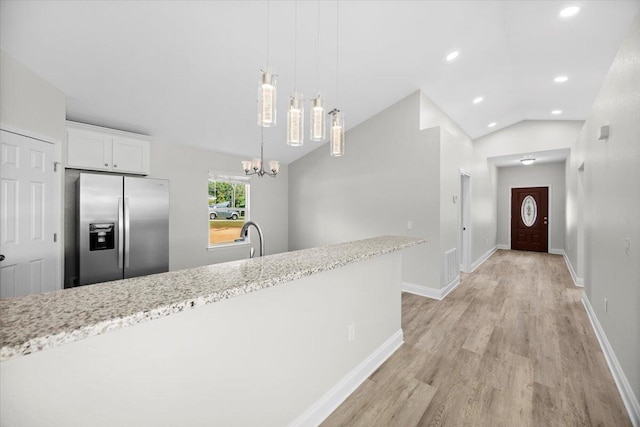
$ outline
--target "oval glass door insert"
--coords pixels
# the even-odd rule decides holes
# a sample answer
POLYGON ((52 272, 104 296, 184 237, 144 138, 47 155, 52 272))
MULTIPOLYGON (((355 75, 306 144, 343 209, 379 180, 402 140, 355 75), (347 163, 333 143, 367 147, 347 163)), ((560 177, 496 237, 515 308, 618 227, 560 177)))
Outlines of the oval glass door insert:
POLYGON ((526 227, 531 227, 535 222, 537 218, 537 205, 535 199, 531 195, 527 195, 524 199, 521 206, 521 215, 522 221, 526 227))

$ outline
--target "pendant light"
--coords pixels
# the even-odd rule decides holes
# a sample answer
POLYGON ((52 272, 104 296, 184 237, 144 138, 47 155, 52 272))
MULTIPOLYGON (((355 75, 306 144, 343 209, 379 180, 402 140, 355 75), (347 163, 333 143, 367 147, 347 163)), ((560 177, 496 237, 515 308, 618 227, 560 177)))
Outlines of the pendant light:
POLYGON ((263 153, 264 149, 263 145, 264 135, 264 128, 261 128, 261 147, 260 158, 255 158, 250 161, 241 161, 244 171, 247 176, 253 175, 257 175, 258 177, 262 177, 266 175, 273 177, 275 177, 279 171, 279 162, 275 160, 268 161, 269 166, 269 170, 265 170, 264 167, 263 153))
POLYGON ((325 112, 324 101, 321 97, 319 89, 320 69, 320 0, 317 0, 317 92, 316 97, 311 100, 312 103, 310 111, 310 140, 318 142, 324 141, 326 137, 325 131, 326 127, 326 116, 325 112))
MULTIPOLYGON (((340 157, 344 155, 345 142, 344 129, 344 117, 342 112, 339 109, 335 108, 328 114, 332 116, 330 132, 330 155, 334 157, 340 157)), ((339 44, 339 1, 337 0, 336 3, 336 104, 338 104, 339 80, 338 81, 339 71, 339 52, 338 48, 339 44)))
POLYGON ((301 146, 304 142, 304 98, 302 94, 297 92, 297 33, 298 11, 298 1, 296 0, 295 5, 294 36, 294 94, 290 99, 289 108, 287 116, 287 144, 291 146, 301 146))
POLYGON ((267 33, 266 37, 267 41, 267 65, 265 69, 261 71, 261 77, 259 81, 258 96, 258 116, 257 125, 264 127, 271 127, 276 126, 276 121, 277 117, 276 110, 277 91, 276 82, 276 77, 269 68, 269 47, 270 13, 270 5, 269 0, 267 0, 267 33))

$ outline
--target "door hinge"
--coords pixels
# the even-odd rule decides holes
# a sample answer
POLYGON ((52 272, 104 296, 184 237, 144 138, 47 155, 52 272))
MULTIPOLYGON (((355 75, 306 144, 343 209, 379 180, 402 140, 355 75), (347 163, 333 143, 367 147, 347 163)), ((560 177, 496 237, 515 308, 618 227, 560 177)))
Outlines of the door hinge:
POLYGON ((57 233, 54 233, 53 236, 53 242, 56 243, 57 241, 57 233))
POLYGON ((54 162, 54 172, 57 172, 58 166, 58 165, 62 164, 59 162, 54 162))

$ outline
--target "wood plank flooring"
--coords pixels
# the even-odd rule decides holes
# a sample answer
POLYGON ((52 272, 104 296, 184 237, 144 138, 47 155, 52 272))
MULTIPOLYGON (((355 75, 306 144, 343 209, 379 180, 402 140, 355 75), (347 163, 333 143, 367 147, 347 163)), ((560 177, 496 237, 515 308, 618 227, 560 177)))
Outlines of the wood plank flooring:
POLYGON ((632 426, 581 301, 581 289, 574 286, 562 256, 520 251, 498 251, 472 274, 463 274, 461 284, 441 302, 405 293, 402 298, 402 322, 405 344, 375 372, 324 422, 325 426, 632 426))

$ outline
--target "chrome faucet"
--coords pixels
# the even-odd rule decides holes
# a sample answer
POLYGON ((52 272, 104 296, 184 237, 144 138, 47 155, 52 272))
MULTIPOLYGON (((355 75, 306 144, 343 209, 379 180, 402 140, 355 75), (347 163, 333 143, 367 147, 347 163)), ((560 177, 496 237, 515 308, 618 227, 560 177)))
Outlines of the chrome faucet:
MULTIPOLYGON (((244 241, 248 236, 248 231, 250 226, 253 225, 256 229, 258 233, 259 237, 260 245, 260 257, 262 257, 264 252, 264 247, 263 234, 261 229, 259 225, 252 221, 246 221, 242 227, 240 232, 240 236, 244 241)), ((255 248, 251 247, 250 258, 254 258, 254 249, 255 248)))

